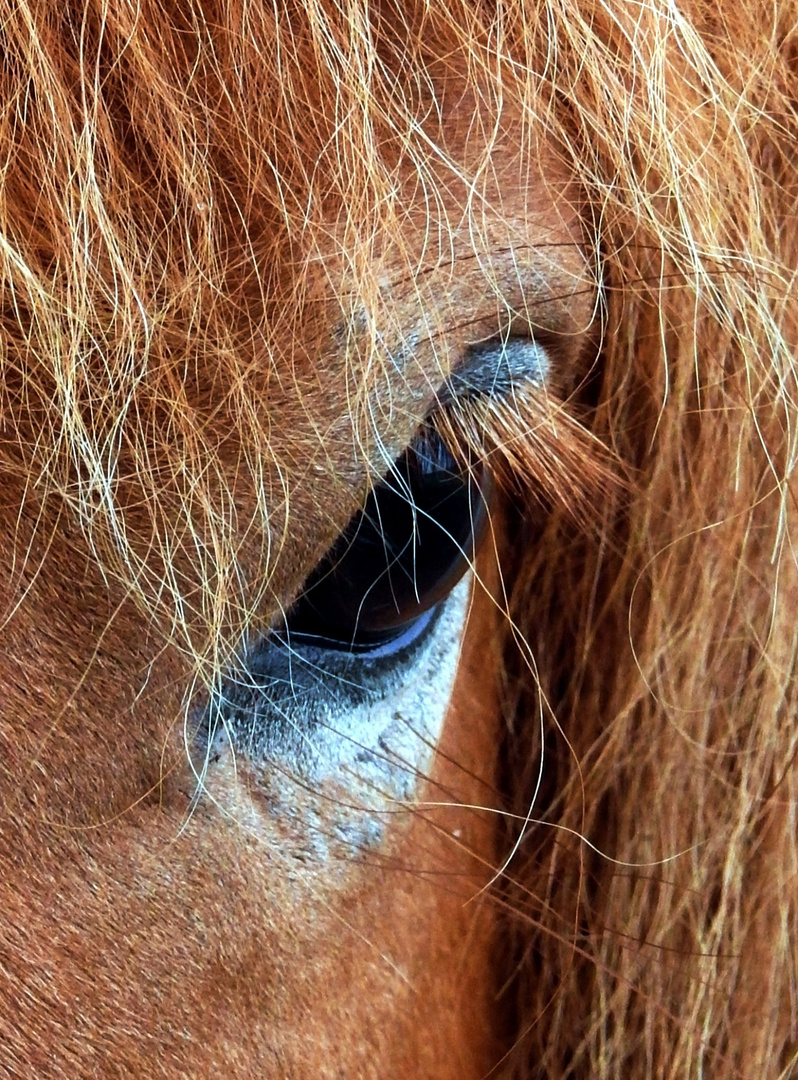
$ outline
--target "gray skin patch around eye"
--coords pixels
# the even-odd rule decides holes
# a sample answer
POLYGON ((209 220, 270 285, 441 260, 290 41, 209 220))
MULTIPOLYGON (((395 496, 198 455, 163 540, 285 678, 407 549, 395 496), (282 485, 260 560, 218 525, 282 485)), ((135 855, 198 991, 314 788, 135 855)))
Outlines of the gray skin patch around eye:
POLYGON ((471 582, 468 574, 427 622, 417 638, 388 656, 347 654, 300 644, 295 650, 269 640, 248 658, 246 672, 209 706, 202 724, 208 764, 233 750, 244 754, 256 772, 258 789, 273 818, 291 826, 304 839, 295 853, 299 859, 324 860, 333 845, 351 852, 375 846, 382 840, 385 814, 412 800, 420 777, 428 774, 453 689, 471 582), (299 792, 323 792, 332 783, 337 794, 317 806, 297 798, 299 792))
POLYGON ((464 360, 447 378, 438 393, 435 408, 480 397, 511 397, 514 389, 521 386, 542 385, 546 380, 549 370, 549 362, 546 350, 533 339, 525 338, 512 338, 508 340, 490 342, 470 348, 464 360))

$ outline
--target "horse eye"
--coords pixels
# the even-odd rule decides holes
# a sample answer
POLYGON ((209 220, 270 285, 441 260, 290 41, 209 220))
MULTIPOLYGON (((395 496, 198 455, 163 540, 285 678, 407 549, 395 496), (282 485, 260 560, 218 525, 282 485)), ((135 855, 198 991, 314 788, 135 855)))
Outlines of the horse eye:
POLYGON ((467 570, 487 526, 491 484, 488 471, 482 467, 460 468, 437 435, 427 432, 416 440, 391 470, 387 478, 372 491, 363 510, 359 512, 306 582, 302 595, 286 617, 286 637, 315 638, 315 644, 332 649, 362 652, 404 637, 411 627, 444 600, 467 570))

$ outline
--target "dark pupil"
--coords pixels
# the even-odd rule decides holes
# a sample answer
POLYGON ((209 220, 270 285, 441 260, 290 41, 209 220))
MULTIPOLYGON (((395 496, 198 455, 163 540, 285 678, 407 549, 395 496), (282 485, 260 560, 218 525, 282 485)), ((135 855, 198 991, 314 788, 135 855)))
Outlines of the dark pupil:
POLYGON ((358 513, 307 582, 303 593, 286 618, 288 636, 300 635, 326 639, 318 644, 337 649, 366 649, 399 636, 405 628, 444 599, 466 571, 487 521, 488 473, 480 467, 467 471, 460 469, 435 433, 418 438, 392 469, 387 478, 372 491, 363 510, 358 513))

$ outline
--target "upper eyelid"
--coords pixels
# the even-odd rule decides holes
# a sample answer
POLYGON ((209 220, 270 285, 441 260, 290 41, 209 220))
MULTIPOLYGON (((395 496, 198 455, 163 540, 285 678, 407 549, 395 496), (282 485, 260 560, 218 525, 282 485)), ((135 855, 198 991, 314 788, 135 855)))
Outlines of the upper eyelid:
POLYGON ((519 387, 544 386, 550 370, 549 353, 535 338, 523 337, 491 342, 471 347, 462 363, 451 372, 438 391, 433 409, 466 402, 480 397, 499 398, 511 397, 514 389, 519 387))

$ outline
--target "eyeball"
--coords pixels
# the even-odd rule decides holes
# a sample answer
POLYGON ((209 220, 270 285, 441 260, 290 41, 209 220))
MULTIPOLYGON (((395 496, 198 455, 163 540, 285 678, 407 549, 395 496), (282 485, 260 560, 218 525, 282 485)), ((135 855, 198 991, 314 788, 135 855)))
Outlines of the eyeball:
POLYGON ((312 639, 315 646, 353 652, 368 651, 405 636, 412 627, 447 597, 469 568, 487 528, 492 487, 488 470, 481 465, 465 467, 459 465, 436 433, 425 430, 394 465, 385 479, 371 491, 363 510, 358 513, 308 579, 298 601, 286 616, 285 635, 291 644, 297 639, 312 639))

